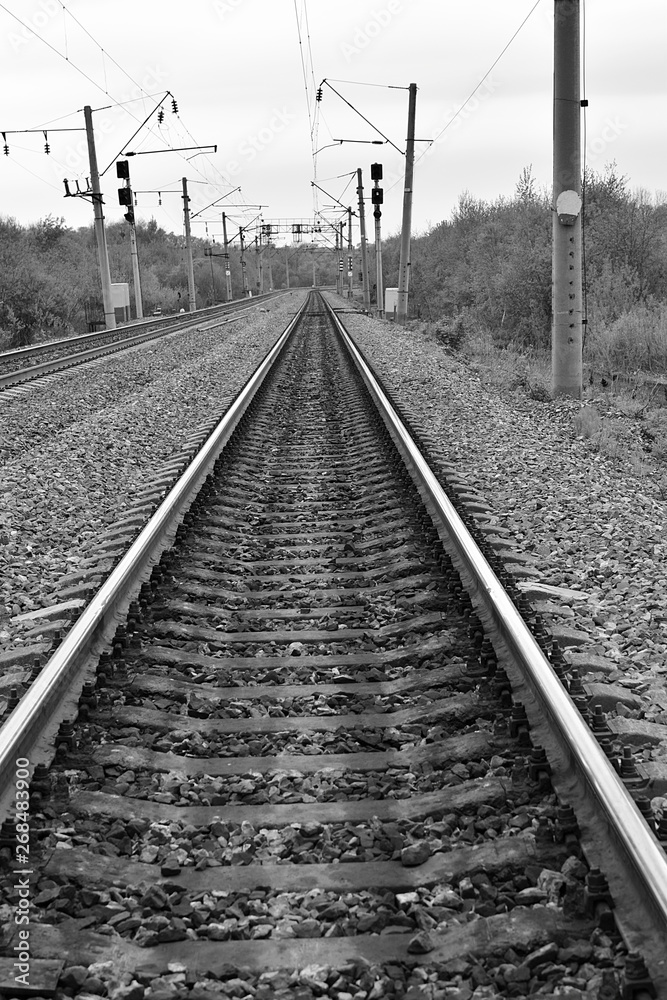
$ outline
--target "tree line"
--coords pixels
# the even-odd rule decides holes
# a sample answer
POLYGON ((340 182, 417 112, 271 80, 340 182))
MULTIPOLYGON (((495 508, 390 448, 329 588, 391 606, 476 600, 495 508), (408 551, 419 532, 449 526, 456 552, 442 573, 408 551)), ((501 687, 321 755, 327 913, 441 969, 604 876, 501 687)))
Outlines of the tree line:
MULTIPOLYGON (((0 217, 0 349, 10 349, 49 339, 69 336, 103 326, 102 294, 93 226, 70 229, 63 218, 48 217, 25 227, 13 219, 0 217)), ((144 316, 157 310, 167 315, 188 307, 187 263, 184 239, 159 227, 154 218, 147 222, 137 222, 136 229, 144 316)), ((315 280, 322 284, 334 284, 337 265, 335 254, 302 246, 283 248, 264 243, 261 253, 265 289, 286 287, 288 276, 291 287, 312 285, 315 264, 315 280)), ((197 306, 202 307, 226 300, 225 261, 221 244, 209 245, 205 239, 192 238, 197 306), (214 255, 207 256, 205 250, 212 250, 214 255)), ((134 315, 133 286, 129 228, 125 222, 113 222, 105 227, 112 282, 128 282, 134 315)), ((239 240, 228 247, 233 299, 243 298, 243 281, 239 240)), ((245 255, 247 288, 254 296, 259 290, 260 265, 259 254, 248 238, 245 255)))
MULTIPOLYGON (((539 189, 529 168, 524 168, 512 197, 486 202, 465 192, 451 217, 412 241, 410 289, 411 311, 425 319, 481 328, 500 346, 549 347, 551 334, 552 230, 551 192, 539 189)), ((626 178, 611 163, 600 174, 588 169, 584 181, 584 257, 585 293, 589 329, 603 330, 634 310, 653 310, 658 314, 667 300, 667 202, 642 190, 631 192, 626 178)), ((382 248, 386 286, 398 283, 399 235, 388 239, 382 248)))
MULTIPOLYGON (((411 240, 410 314, 442 323, 454 336, 474 325, 500 346, 548 348, 551 330, 551 240, 552 216, 550 191, 539 189, 529 167, 523 170, 512 197, 488 202, 463 193, 451 217, 411 240)), ((9 218, 0 218, 0 345, 6 349, 44 339, 84 332, 101 319, 101 291, 93 227, 70 229, 62 219, 49 217, 26 227, 9 218)), ((589 332, 608 328, 629 315, 657 316, 667 300, 667 203, 642 191, 632 191, 613 163, 599 173, 587 169, 584 186, 585 290, 589 332)), ((183 237, 162 230, 154 219, 136 224, 145 316, 158 308, 165 314, 187 307, 187 269, 183 237)), ((339 260, 336 253, 303 245, 278 248, 271 244, 263 246, 264 289, 299 286, 335 283, 339 260)), ((224 258, 204 254, 207 248, 222 254, 222 246, 193 238, 197 305, 203 306, 226 300, 224 258)), ((132 284, 129 228, 122 221, 106 227, 112 280, 132 284)), ((399 236, 394 234, 383 242, 384 287, 398 284, 399 236)), ((239 239, 230 244, 230 265, 233 299, 244 295, 239 239)), ((254 295, 258 289, 260 257, 252 246, 245 253, 247 285, 254 295)), ((359 295, 359 252, 355 249, 354 284, 359 295)), ((369 244, 369 270, 374 284, 374 252, 369 244)))

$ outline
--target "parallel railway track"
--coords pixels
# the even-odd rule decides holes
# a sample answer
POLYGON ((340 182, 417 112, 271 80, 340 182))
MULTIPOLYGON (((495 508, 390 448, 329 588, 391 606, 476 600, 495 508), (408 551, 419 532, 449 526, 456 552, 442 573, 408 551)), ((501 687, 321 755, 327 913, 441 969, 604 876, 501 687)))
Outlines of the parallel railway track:
POLYGON ((264 302, 284 293, 279 291, 253 298, 227 303, 190 313, 170 317, 152 318, 112 331, 105 331, 35 345, 0 354, 0 394, 13 387, 30 385, 35 380, 102 359, 110 355, 195 325, 201 328, 237 318, 249 309, 256 308, 264 302))
MULTIPOLYGON (((445 492, 354 349, 348 353, 333 315, 314 294, 144 531, 59 646, 0 731, 3 817, 11 808, 17 761, 54 762, 32 777, 30 826, 30 926, 34 975, 56 975, 48 962, 63 958, 74 968, 109 959, 138 984, 184 997, 202 991, 219 996, 444 997, 551 995, 594 987, 599 997, 659 995, 667 988, 667 866, 664 853, 543 654, 546 648, 560 672, 564 661, 524 625, 512 599, 529 613, 490 545, 488 566, 449 498, 458 499, 466 522, 474 501, 453 477, 445 492)), ((17 830, 5 824, 5 860, 17 865, 17 830)), ((19 905, 11 870, 2 888, 8 912, 19 905)), ((64 970, 62 981, 77 989, 98 975, 64 970)), ((20 941, 10 922, 3 946, 7 956, 20 941)), ((491 526, 475 534, 499 545, 491 526)))

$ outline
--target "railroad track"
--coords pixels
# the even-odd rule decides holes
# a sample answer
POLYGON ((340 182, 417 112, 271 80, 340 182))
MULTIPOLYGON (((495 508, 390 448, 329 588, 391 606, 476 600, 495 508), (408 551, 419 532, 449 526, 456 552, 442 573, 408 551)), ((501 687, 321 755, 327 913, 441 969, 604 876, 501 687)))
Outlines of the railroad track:
POLYGON ((126 327, 44 343, 0 354, 0 398, 8 399, 13 395, 32 390, 36 380, 58 378, 73 368, 101 363, 110 355, 197 325, 200 329, 236 319, 247 311, 278 295, 285 294, 282 290, 249 299, 231 302, 190 313, 159 319, 152 318, 126 327))
POLYGON ((25 925, 7 920, 0 974, 11 980, 14 952, 23 945, 33 988, 105 993, 111 997, 200 997, 452 997, 591 995, 603 998, 665 996, 665 854, 543 654, 546 649, 561 674, 565 661, 549 645, 532 617, 533 638, 510 598, 531 614, 503 566, 503 550, 492 524, 474 527, 475 499, 452 474, 445 494, 389 410, 380 417, 381 388, 346 349, 322 297, 313 295, 96 597, 54 652, 0 732, 3 815, 25 799, 25 774, 33 769, 29 808, 3 827, 5 917, 26 915, 25 925), (481 557, 447 493, 485 546, 497 576, 481 557))

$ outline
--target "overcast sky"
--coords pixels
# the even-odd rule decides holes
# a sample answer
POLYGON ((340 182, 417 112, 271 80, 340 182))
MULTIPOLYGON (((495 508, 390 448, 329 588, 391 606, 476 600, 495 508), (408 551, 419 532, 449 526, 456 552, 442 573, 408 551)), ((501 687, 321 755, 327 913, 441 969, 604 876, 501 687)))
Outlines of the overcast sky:
MULTIPOLYGON (((409 82, 417 83, 417 139, 435 138, 482 79, 533 6, 536 0, 235 0, 65 0, 65 11, 60 0, 7 0, 0 7, 0 130, 47 129, 51 154, 46 157, 42 133, 6 135, 10 156, 0 156, 0 212, 26 224, 48 215, 61 216, 73 227, 91 223, 93 210, 84 199, 64 198, 63 176, 84 184, 89 172, 84 132, 53 132, 57 128, 83 128, 83 105, 93 106, 99 166, 108 220, 121 219, 114 162, 156 102, 167 89, 177 98, 178 116, 167 98, 163 124, 154 116, 126 148, 136 151, 217 143, 215 155, 167 152, 130 158, 133 188, 138 192, 137 216, 181 233, 180 178, 189 177, 193 214, 240 185, 226 200, 232 228, 258 214, 235 206, 258 204, 265 221, 313 219, 313 177, 328 194, 318 193, 317 205, 332 220, 333 197, 356 209, 356 180, 350 184, 352 172, 362 166, 368 196, 370 162, 382 162, 385 175, 384 234, 398 231, 401 217, 403 157, 390 145, 364 145, 382 133, 400 148, 405 145, 409 82), (325 77, 323 100, 315 106, 315 91, 325 77), (319 149, 314 174, 312 148, 319 149)), ((530 164, 540 187, 551 184, 553 33, 553 0, 542 0, 461 115, 431 146, 417 142, 412 231, 421 232, 449 217, 462 191, 487 200, 511 195, 522 169, 530 164)), ((667 9, 664 0, 584 0, 586 29, 587 159, 597 171, 614 159, 631 186, 667 191, 665 128, 667 9)), ((193 233, 219 237, 221 204, 194 219, 193 233)))

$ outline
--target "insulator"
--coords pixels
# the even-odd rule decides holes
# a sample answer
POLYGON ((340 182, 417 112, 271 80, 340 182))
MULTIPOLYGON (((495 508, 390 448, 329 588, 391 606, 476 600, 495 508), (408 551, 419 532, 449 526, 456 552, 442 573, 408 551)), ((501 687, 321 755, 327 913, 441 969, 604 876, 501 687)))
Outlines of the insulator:
POLYGON ((44 151, 47 155, 50 153, 50 147, 48 141, 48 136, 46 131, 43 132, 45 142, 44 151))
POLYGON ((178 114, 178 106, 175 98, 172 98, 171 105, 173 114, 178 114))
POLYGON ((165 115, 164 110, 161 106, 160 108, 157 117, 158 123, 161 124, 163 123, 165 115))
POLYGON ((6 134, 5 132, 1 132, 2 137, 4 145, 3 148, 4 155, 8 156, 9 154, 9 148, 6 139, 6 134))
POLYGON ((323 91, 322 87, 319 87, 317 91, 316 97, 316 101, 318 102, 322 101, 323 91))

